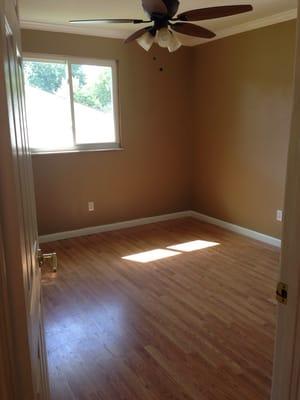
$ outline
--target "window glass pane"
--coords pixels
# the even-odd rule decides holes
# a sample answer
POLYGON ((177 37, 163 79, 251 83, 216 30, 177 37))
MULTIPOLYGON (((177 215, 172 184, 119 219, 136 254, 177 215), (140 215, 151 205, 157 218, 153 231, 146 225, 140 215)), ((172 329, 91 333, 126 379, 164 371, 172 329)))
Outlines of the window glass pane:
POLYGON ((116 141, 113 101, 113 81, 112 68, 104 66, 86 65, 72 64, 72 74, 75 120, 76 140, 76 144, 106 143, 111 143, 116 141))
POLYGON ((67 76, 67 68, 66 63, 45 61, 24 61, 25 86, 28 127, 31 148, 48 150, 65 149, 73 146, 72 120, 71 116, 69 86, 67 76))

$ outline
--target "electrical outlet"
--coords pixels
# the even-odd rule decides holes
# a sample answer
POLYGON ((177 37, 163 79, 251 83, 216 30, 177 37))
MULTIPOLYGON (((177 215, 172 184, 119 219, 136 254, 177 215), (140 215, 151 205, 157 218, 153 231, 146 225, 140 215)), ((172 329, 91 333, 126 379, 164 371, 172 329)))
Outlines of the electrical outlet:
POLYGON ((95 210, 94 203, 95 202, 92 201, 88 202, 88 210, 89 212, 93 212, 95 210))
POLYGON ((282 222, 283 218, 283 211, 281 210, 277 210, 276 215, 276 220, 280 222, 282 222))

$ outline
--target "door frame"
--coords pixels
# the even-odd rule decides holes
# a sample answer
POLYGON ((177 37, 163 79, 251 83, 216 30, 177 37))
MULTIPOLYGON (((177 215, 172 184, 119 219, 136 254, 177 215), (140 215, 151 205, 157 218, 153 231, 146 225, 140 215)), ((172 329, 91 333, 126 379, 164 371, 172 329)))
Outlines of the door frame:
MULTIPOLYGON (((11 123, 20 123, 21 128, 25 128, 19 116, 10 114, 15 102, 22 112, 23 108, 19 98, 13 102, 8 89, 11 84, 16 85, 20 84, 20 76, 14 71, 15 81, 11 81, 12 76, 8 72, 12 61, 9 57, 8 38, 10 34, 15 48, 21 49, 21 41, 16 0, 0 0, 0 75, 3 79, 0 79, 0 125, 1 129, 0 140, 0 398, 7 400, 37 400, 37 397, 44 400, 48 399, 48 387, 42 387, 43 391, 37 394, 36 375, 32 365, 32 332, 28 322, 31 310, 24 276, 29 259, 25 253, 29 248, 25 242, 24 233, 20 227, 24 220, 24 204, 21 196, 20 177, 19 173, 24 164, 20 162, 19 157, 27 155, 24 138, 16 139, 15 134, 11 135, 11 123), (24 149, 20 147, 21 141, 24 145, 24 149)), ((16 93, 20 94, 20 87, 14 86, 16 93)), ((29 176, 24 173, 25 178, 24 183, 29 181, 29 176)), ((20 62, 16 56, 16 69, 20 62)))
MULTIPOLYGON (((11 300, 9 294, 8 275, 4 242, 4 238, 2 230, 2 209, 0 209, 0 328, 0 390, 1 398, 8 399, 17 399, 16 386, 16 378, 17 374, 13 342, 14 333, 11 323, 11 300)), ((0 108, 2 111, 0 114, 1 135, 6 135, 9 130, 7 118, 4 118, 4 113, 8 114, 8 109, 6 99, 2 95, 0 98, 0 108)), ((0 52, 3 53, 0 57, 0 60, 4 54, 3 44, 3 37, 5 34, 3 21, 1 21, 0 34, 2 37, 0 40, 0 52)), ((6 8, 5 5, 5 0, 0 0, 0 18, 2 19, 6 8)), ((5 93, 6 87, 6 83, 4 79, 0 79, 0 93, 5 93)), ((3 64, 0 63, 0 75, 4 77, 3 64)), ((11 15, 9 16, 15 24, 15 19, 11 15)), ((0 155, 3 159, 3 154, 0 155)), ((0 208, 2 205, 0 202, 0 208)))
POLYGON ((271 400, 298 400, 300 395, 300 247, 299 243, 300 233, 300 0, 298 0, 297 41, 295 54, 294 93, 292 119, 291 123, 287 173, 285 195, 285 206, 280 268, 280 281, 288 285, 288 301, 286 305, 278 304, 278 315, 276 333, 276 341, 274 359, 272 396, 271 400))
MULTIPOLYGON (((300 246, 297 242, 300 236, 300 175, 300 26, 299 22, 300 14, 300 0, 298 0, 298 12, 295 87, 294 92, 294 109, 291 130, 285 204, 285 218, 283 234, 281 264, 281 278, 289 283, 289 291, 288 306, 279 305, 279 309, 274 366, 272 400, 298 400, 300 393, 300 261, 300 246)), ((30 373, 24 370, 25 363, 31 364, 26 350, 27 334, 23 329, 23 336, 19 343, 15 343, 20 335, 13 323, 13 317, 16 306, 12 291, 18 289, 20 286, 7 277, 13 273, 7 270, 6 265, 10 265, 5 250, 5 238, 2 233, 1 218, 2 208, 0 208, 0 338, 0 396, 4 399, 15 400, 24 399, 28 400, 33 398, 28 389, 31 384, 30 373), (23 346, 25 353, 22 358, 18 353, 23 346)), ((6 100, 1 97, 0 102, 0 109, 8 113, 6 100)), ((3 130, 9 131, 6 121, 0 114, 0 124, 3 130)), ((4 4, 8 0, 0 0, 0 19, 4 4)), ((0 82, 0 91, 5 90, 5 83, 2 78, 0 82)), ((26 309, 21 306, 21 311, 26 315, 26 309)), ((7 162, 7 167, 11 168, 11 163, 7 162)), ((0 51, 3 50, 0 43, 0 51)))

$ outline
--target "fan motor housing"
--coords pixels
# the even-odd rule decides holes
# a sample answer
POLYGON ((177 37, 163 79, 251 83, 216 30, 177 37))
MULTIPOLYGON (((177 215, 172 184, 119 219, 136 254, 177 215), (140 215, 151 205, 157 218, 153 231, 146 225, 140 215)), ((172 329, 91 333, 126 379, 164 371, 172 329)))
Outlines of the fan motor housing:
POLYGON ((169 16, 164 15, 154 13, 156 14, 152 14, 151 19, 154 23, 154 27, 157 31, 158 30, 162 28, 167 27, 169 24, 169 16))
POLYGON ((179 7, 180 2, 177 0, 163 0, 168 10, 168 16, 172 18, 177 12, 179 7))

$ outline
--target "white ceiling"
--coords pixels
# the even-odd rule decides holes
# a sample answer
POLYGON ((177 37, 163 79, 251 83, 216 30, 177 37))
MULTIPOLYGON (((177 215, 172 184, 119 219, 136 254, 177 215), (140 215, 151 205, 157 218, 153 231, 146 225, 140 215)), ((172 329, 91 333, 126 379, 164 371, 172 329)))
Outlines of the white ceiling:
MULTIPOLYGON (((140 25, 120 24, 107 25, 99 24, 84 26, 76 26, 68 24, 69 19, 106 18, 144 18, 145 16, 141 4, 141 0, 28 0, 19 0, 21 21, 24 28, 31 28, 58 31, 89 34, 106 37, 119 38, 125 38, 130 34, 141 27, 140 25)), ((235 4, 252 4, 254 8, 254 12, 239 15, 225 18, 207 21, 201 21, 201 25, 216 32, 218 38, 295 18, 296 14, 297 0, 181 0, 179 11, 181 12, 197 8, 235 4)), ((185 37, 185 44, 193 45, 203 42, 202 40, 185 37)))

